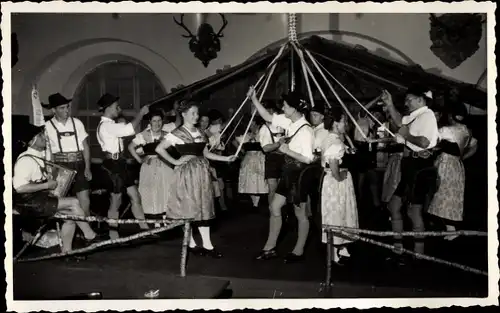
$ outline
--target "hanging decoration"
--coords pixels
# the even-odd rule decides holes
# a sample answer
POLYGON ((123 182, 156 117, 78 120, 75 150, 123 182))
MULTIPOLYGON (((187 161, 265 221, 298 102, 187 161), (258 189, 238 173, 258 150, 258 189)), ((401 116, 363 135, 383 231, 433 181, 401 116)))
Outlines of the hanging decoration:
POLYGON ((431 51, 447 66, 452 69, 456 68, 460 65, 467 59, 476 53, 479 48, 479 42, 482 36, 482 24, 483 22, 481 14, 459 13, 448 13, 438 16, 434 14, 430 14, 431 27, 430 32, 430 38, 432 42, 431 51))
POLYGON ((224 15, 219 13, 222 19, 222 26, 216 34, 213 28, 208 22, 204 22, 199 25, 195 36, 184 23, 184 14, 181 14, 180 21, 179 21, 174 17, 174 22, 188 32, 188 35, 182 35, 186 38, 190 38, 189 45, 190 51, 193 52, 195 57, 200 60, 206 68, 210 62, 210 61, 217 58, 217 54, 221 48, 220 38, 224 37, 222 31, 224 30, 228 23, 224 15))

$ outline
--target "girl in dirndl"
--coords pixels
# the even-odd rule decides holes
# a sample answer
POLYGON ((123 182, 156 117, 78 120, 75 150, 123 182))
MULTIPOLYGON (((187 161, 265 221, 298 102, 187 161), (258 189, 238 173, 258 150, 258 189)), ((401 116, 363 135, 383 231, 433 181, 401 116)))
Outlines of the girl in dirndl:
POLYGON ((244 156, 240 166, 238 185, 238 192, 242 194, 250 194, 252 201, 254 212, 257 212, 260 196, 269 192, 269 188, 265 179, 265 157, 258 139, 258 133, 259 127, 256 121, 254 119, 250 126, 249 132, 236 137, 235 140, 238 145, 242 145, 242 150, 244 156))
POLYGON ((208 159, 225 162, 231 162, 235 160, 235 156, 220 156, 210 152, 207 147, 208 141, 206 135, 195 126, 198 121, 198 104, 193 101, 183 101, 179 106, 179 111, 182 115, 183 124, 170 133, 157 145, 156 152, 163 158, 175 166, 172 183, 170 185, 166 213, 168 219, 192 219, 198 227, 202 239, 203 247, 197 246, 191 231, 189 245, 189 251, 198 255, 219 258, 223 255, 215 249, 211 241, 208 222, 215 217, 212 181, 208 159), (179 159, 174 159, 168 151, 169 147, 174 147, 181 156, 179 159))
MULTIPOLYGON (((465 118, 466 112, 465 107, 456 104, 452 108, 453 112, 444 115, 444 125, 439 130, 439 142, 437 147, 441 152, 434 163, 438 170, 439 183, 437 191, 434 195, 428 210, 429 213, 442 219, 445 223, 447 231, 456 231, 456 224, 463 221, 464 205, 465 175, 465 170, 462 160, 471 156, 475 153, 477 146, 477 140, 473 138, 469 130, 466 125, 462 124, 465 118)), ((446 236, 444 240, 452 240, 456 238, 456 234, 451 236, 446 236)))
POLYGON ((169 195, 169 186, 171 182, 173 174, 173 166, 159 157, 155 151, 155 145, 161 141, 166 136, 167 132, 162 129, 164 125, 163 120, 163 114, 159 111, 149 112, 149 124, 147 128, 136 136, 129 145, 129 151, 134 158, 141 164, 139 183, 138 189, 140 194, 145 214, 152 215, 164 215, 169 195))
MULTIPOLYGON (((352 178, 348 169, 343 166, 342 161, 348 149, 342 139, 346 126, 346 120, 345 116, 339 108, 334 111, 330 111, 325 118, 325 129, 329 130, 329 136, 323 142, 321 162, 325 172, 321 188, 321 204, 322 224, 339 226, 353 228, 359 228, 356 196, 352 178)), ((343 265, 345 261, 350 255, 345 245, 352 241, 350 238, 334 233, 333 242, 333 262, 339 265, 343 265)), ((322 237, 322 242, 328 244, 325 231, 322 237)))

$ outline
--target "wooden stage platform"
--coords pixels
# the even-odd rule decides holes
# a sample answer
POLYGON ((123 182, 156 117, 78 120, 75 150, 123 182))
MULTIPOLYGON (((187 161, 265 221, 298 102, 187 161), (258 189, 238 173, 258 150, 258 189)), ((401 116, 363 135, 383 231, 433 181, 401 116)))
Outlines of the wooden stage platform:
POLYGON ((14 274, 16 278, 13 285, 15 295, 14 300, 61 300, 71 298, 81 294, 102 293, 102 299, 147 299, 144 294, 151 290, 159 290, 158 299, 206 299, 223 298, 230 294, 229 286, 231 281, 221 279, 199 276, 180 277, 172 273, 155 273, 148 271, 142 271, 138 268, 134 268, 123 271, 123 269, 118 270, 89 268, 80 267, 77 265, 51 266, 49 270, 40 270, 40 263, 22 263, 14 265, 14 274))

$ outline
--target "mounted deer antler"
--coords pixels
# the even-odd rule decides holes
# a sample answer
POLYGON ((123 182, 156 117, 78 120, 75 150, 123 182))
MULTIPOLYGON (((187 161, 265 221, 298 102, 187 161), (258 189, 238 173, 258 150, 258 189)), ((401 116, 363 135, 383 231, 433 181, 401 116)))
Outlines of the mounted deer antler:
POLYGON ((189 44, 191 52, 195 53, 195 57, 202 61, 202 62, 206 68, 210 61, 216 58, 221 46, 219 38, 223 37, 222 32, 228 24, 228 22, 223 14, 218 13, 221 15, 223 24, 217 34, 214 31, 213 27, 209 24, 205 22, 198 27, 197 34, 194 36, 184 23, 184 14, 181 14, 180 23, 177 19, 173 18, 175 23, 183 28, 187 31, 189 35, 181 35, 186 38, 190 38, 189 44))
POLYGON ((192 34, 192 33, 189 29, 184 23, 184 15, 186 14, 181 14, 180 21, 180 23, 174 16, 173 19, 176 24, 180 26, 187 31, 189 35, 182 35, 182 37, 189 38, 191 38, 196 37, 196 36, 192 34))
POLYGON ((222 32, 228 24, 228 22, 223 14, 219 13, 220 17, 221 16, 223 24, 220 29, 216 35, 216 36, 220 38, 224 37, 224 34, 223 36, 222 32))

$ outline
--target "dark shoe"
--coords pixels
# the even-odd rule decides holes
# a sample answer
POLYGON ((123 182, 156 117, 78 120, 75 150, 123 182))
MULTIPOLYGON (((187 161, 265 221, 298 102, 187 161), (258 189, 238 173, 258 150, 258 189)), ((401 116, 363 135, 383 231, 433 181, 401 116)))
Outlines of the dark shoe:
POLYGON ((293 253, 288 253, 285 258, 284 261, 284 263, 288 264, 297 263, 302 261, 305 259, 304 255, 297 255, 293 253))
POLYGON ((221 253, 214 248, 215 249, 209 249, 201 248, 203 251, 203 256, 206 256, 214 258, 219 259, 223 257, 222 253, 221 253))
POLYGON ((200 247, 196 246, 192 248, 190 247, 188 247, 188 252, 194 254, 194 255, 203 256, 204 251, 203 251, 204 249, 200 247))
POLYGON ((277 257, 278 256, 276 251, 274 247, 273 249, 269 250, 262 250, 259 255, 254 259, 258 260, 269 260, 277 257))

